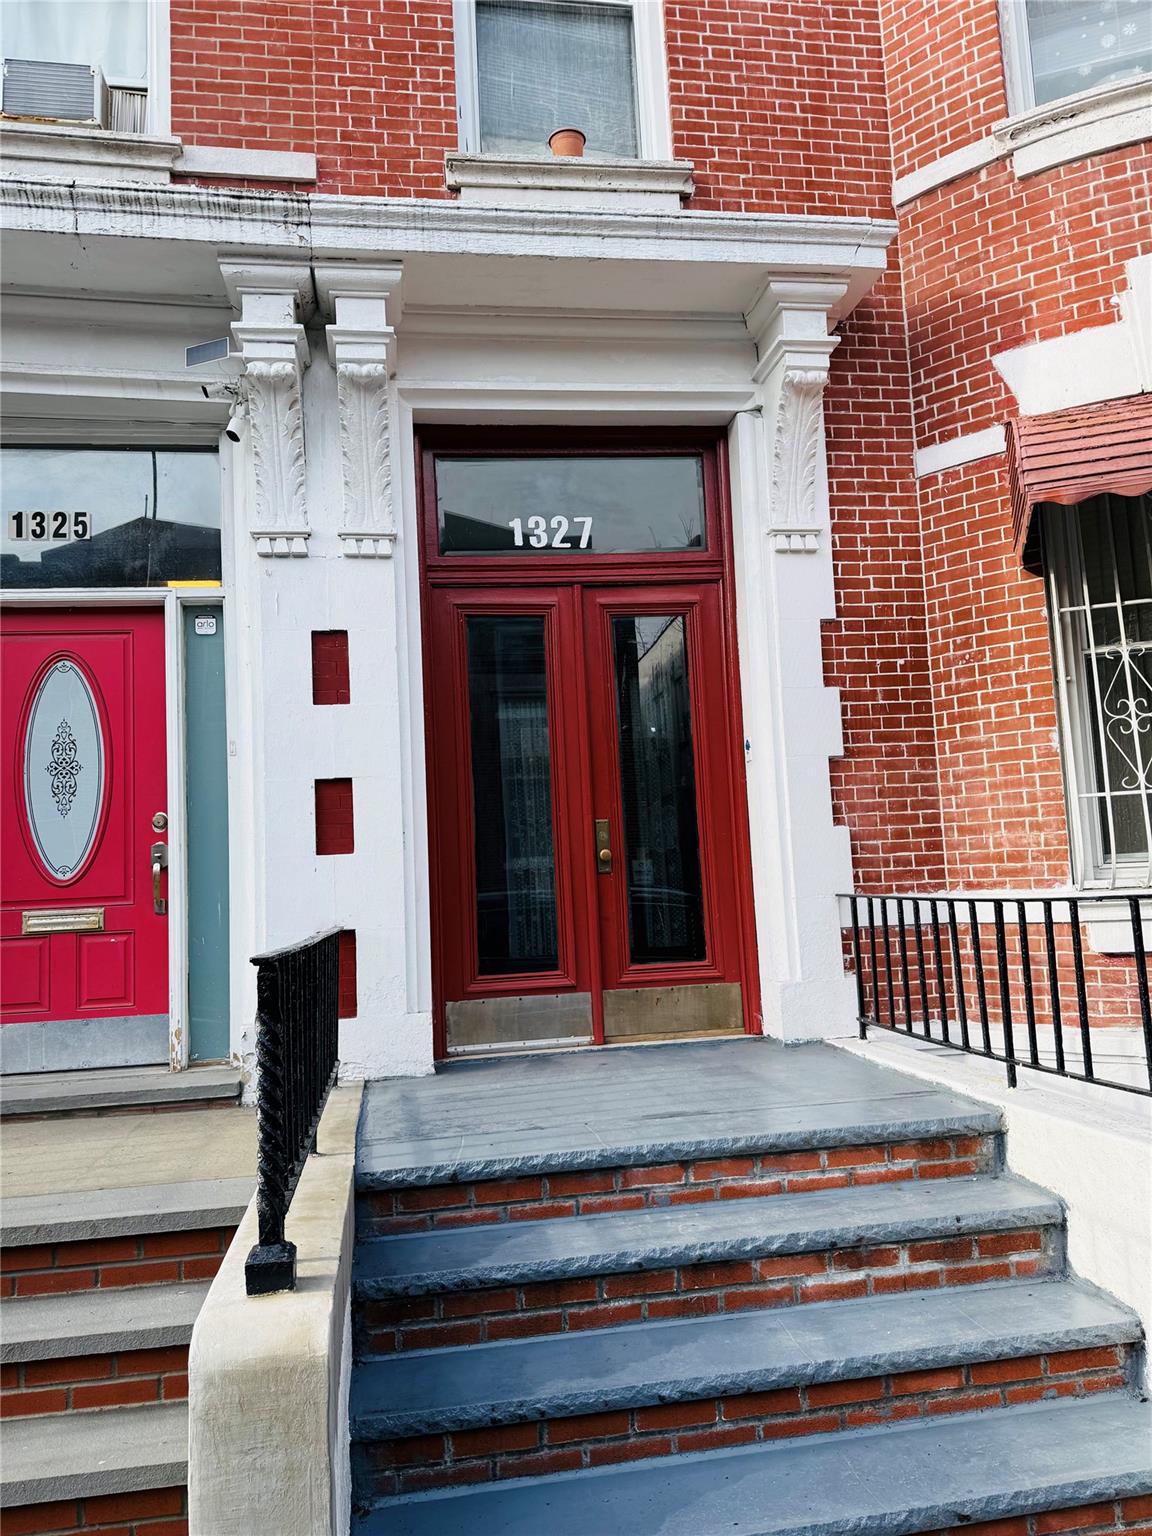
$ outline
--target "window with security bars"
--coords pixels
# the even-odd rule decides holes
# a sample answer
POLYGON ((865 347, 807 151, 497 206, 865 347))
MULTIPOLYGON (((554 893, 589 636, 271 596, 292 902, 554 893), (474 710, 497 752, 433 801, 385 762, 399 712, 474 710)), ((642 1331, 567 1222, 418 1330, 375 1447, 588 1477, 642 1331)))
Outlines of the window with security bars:
POLYGON ((1101 495, 1070 507, 1048 505, 1043 508, 1044 545, 1075 877, 1082 886, 1132 887, 1152 885, 1152 496, 1101 495))

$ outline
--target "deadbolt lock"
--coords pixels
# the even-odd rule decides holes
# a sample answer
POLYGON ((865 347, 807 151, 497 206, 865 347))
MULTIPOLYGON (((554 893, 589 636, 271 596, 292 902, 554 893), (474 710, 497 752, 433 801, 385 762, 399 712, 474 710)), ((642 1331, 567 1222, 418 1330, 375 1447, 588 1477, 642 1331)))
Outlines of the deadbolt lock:
POLYGON ((168 826, 168 818, 165 812, 159 811, 153 815, 151 822, 152 828, 158 832, 162 832, 166 830, 168 826))

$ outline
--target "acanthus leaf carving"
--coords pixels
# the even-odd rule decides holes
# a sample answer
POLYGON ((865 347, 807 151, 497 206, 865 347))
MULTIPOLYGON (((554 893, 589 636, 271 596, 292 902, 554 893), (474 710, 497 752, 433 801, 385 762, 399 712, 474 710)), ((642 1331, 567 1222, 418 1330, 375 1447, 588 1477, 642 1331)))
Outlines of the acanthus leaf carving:
POLYGON ((782 380, 774 444, 769 507, 769 534, 773 547, 780 551, 814 552, 818 547, 821 521, 817 514, 816 501, 824 390, 828 375, 825 369, 788 369, 782 380))
POLYGON ((302 555, 307 553, 308 524, 306 500, 304 426, 299 368, 294 361, 254 359, 248 362, 242 379, 252 448, 254 517, 251 531, 261 555, 302 555))
POLYGON ((385 362, 340 362, 336 366, 343 468, 344 515, 341 536, 345 555, 364 557, 390 556, 396 534, 393 510, 390 423, 389 370, 385 362))

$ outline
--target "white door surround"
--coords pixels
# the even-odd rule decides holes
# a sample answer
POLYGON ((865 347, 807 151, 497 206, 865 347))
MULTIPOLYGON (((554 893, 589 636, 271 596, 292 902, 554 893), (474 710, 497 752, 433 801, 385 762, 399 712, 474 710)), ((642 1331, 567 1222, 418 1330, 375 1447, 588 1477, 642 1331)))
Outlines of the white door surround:
MULTIPOLYGON (((7 279, 18 284, 47 236, 84 235, 81 281, 89 291, 139 281, 150 250, 163 247, 168 271, 238 301, 242 407, 226 450, 225 545, 230 559, 237 806, 251 809, 234 819, 235 1051, 250 1052, 254 995, 245 955, 335 923, 357 929, 359 1015, 342 1023, 341 1051, 350 1075, 388 1075, 431 1070, 430 934, 414 428, 420 422, 718 425, 729 432, 738 637, 764 1029, 789 1041, 851 1032, 855 1004, 841 955, 837 893, 851 882, 847 832, 833 826, 828 759, 842 751, 838 694, 823 686, 820 625, 834 613, 822 399, 838 322, 878 276, 895 226, 870 221, 745 215, 541 213, 349 198, 259 199, 207 189, 81 188, 38 196, 0 188, 0 206, 19 235, 7 279), (350 775, 355 785, 355 853, 324 859, 311 846, 313 779, 350 775), (352 705, 317 710, 309 687, 311 631, 349 630, 352 705)), ((134 333, 107 332, 109 372, 139 377, 141 353, 157 344, 142 304, 134 333)), ((160 389, 173 416, 191 395, 175 373, 160 389)), ((35 370, 43 348, 30 325, 18 353, 35 370)), ((58 414, 90 407, 55 399, 58 414)), ((155 311, 171 319, 172 294, 155 311)))

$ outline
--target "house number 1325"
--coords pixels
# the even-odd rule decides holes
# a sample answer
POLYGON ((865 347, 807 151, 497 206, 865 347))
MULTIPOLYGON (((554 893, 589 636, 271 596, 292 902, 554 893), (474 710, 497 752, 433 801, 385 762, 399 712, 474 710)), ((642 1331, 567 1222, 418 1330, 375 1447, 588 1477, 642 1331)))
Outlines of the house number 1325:
POLYGON ((541 516, 532 516, 526 519, 512 518, 508 525, 513 531, 515 547, 520 548, 526 545, 535 549, 587 549, 591 542, 593 523, 592 517, 577 517, 571 519, 558 514, 549 520, 541 516), (576 538, 575 524, 580 528, 578 545, 571 541, 576 538))

